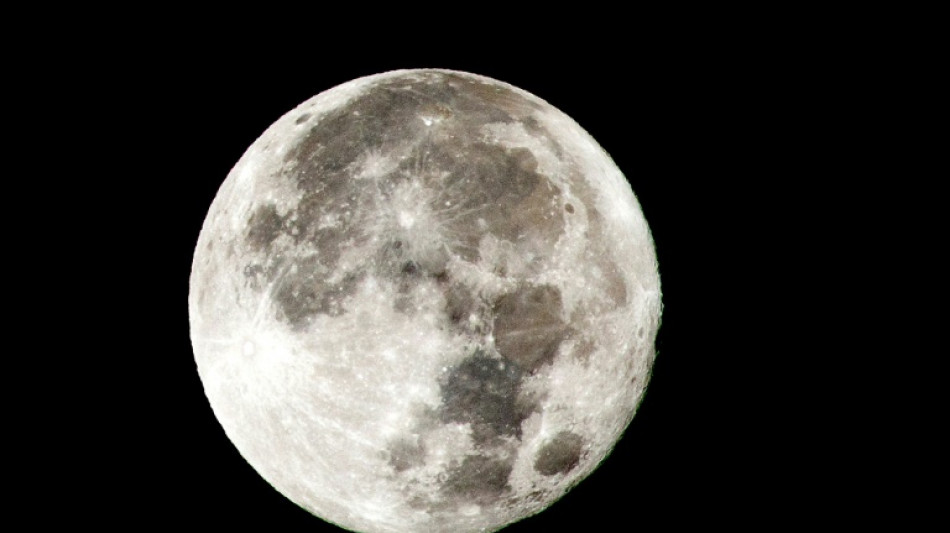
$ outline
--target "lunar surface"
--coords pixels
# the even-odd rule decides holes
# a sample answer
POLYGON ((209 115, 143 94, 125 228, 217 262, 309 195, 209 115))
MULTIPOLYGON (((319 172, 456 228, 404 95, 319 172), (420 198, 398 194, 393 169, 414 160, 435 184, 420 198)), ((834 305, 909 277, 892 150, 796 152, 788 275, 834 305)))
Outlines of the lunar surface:
POLYGON ((314 515, 347 529, 364 532, 491 532, 544 509, 597 468, 630 423, 650 376, 661 306, 658 270, 651 235, 630 185, 601 147, 574 121, 541 99, 505 83, 472 74, 442 70, 406 70, 360 78, 317 95, 276 121, 246 152, 220 187, 203 225, 194 255, 189 298, 191 334, 198 370, 211 407, 232 442, 252 467, 282 494, 314 515))

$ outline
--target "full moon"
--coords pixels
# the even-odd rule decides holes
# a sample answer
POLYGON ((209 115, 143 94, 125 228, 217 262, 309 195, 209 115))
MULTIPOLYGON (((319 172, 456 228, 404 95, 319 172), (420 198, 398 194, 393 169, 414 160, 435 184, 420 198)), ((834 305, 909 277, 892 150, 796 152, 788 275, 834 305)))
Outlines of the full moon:
POLYGON ((368 533, 494 531, 545 509, 593 471, 608 455, 632 419, 649 381, 661 308, 658 268, 651 233, 628 181, 607 154, 576 122, 540 98, 500 81, 454 70, 421 69, 389 72, 353 80, 314 96, 276 121, 250 146, 222 184, 203 223, 193 259, 188 305, 195 360, 208 402, 230 440, 251 466, 279 492, 314 515, 346 529, 368 533))

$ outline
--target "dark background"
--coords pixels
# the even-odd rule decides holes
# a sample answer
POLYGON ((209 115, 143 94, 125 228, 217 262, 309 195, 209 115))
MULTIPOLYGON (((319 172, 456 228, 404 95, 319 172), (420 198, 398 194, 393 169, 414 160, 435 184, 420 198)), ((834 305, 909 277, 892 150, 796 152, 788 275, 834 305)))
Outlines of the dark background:
MULTIPOLYGON (((130 527, 207 527, 213 530, 336 531, 278 494, 241 458, 216 421, 200 386, 188 335, 187 294, 192 254, 204 216, 219 186, 247 147, 277 118, 311 96, 354 78, 398 68, 437 67, 474 72, 513 84, 544 99, 573 118, 605 148, 629 180, 652 230, 659 262, 664 308, 653 377, 640 410, 613 452, 593 474, 546 511, 504 531, 615 530, 620 523, 658 528, 713 525, 759 527, 763 519, 787 524, 819 513, 834 502, 826 488, 797 489, 808 471, 807 458, 818 442, 813 432, 799 433, 796 411, 813 388, 821 364, 801 356, 801 347, 816 340, 800 332, 821 327, 796 314, 808 293, 804 275, 816 265, 800 258, 810 243, 801 228, 822 204, 800 155, 799 127, 809 119, 812 84, 789 73, 800 66, 782 45, 761 49, 725 35, 687 40, 674 36, 589 43, 580 49, 570 39, 460 50, 438 46, 344 54, 334 41, 314 42, 291 53, 267 42, 241 46, 225 41, 204 46, 146 47, 125 62, 115 41, 74 57, 84 75, 62 77, 85 87, 83 111, 72 120, 91 127, 70 132, 91 147, 80 154, 84 193, 98 197, 82 214, 94 226, 82 254, 114 260, 94 266, 99 284, 80 287, 85 301, 100 302, 110 313, 91 313, 90 320, 109 330, 107 355, 90 364, 103 381, 82 394, 94 403, 76 419, 80 453, 65 458, 82 470, 75 492, 89 502, 80 510, 86 521, 130 527), (803 194, 811 199, 807 210, 799 204, 803 194)), ((94 328, 85 340, 102 345, 94 328)))

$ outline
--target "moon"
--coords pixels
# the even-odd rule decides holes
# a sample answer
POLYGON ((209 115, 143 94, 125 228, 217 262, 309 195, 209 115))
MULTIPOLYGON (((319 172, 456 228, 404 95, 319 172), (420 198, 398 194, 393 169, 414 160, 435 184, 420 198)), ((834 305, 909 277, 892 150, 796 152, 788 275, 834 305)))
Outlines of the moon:
POLYGON ((573 120, 540 98, 503 82, 456 70, 421 69, 389 72, 353 80, 314 96, 276 121, 250 146, 221 185, 204 221, 193 258, 188 305, 194 355, 205 394, 224 431, 249 464, 281 494, 318 517, 346 529, 370 533, 494 531, 545 509, 592 472, 607 456, 633 418, 649 381, 661 311, 660 281, 652 236, 630 184, 603 149, 573 120))

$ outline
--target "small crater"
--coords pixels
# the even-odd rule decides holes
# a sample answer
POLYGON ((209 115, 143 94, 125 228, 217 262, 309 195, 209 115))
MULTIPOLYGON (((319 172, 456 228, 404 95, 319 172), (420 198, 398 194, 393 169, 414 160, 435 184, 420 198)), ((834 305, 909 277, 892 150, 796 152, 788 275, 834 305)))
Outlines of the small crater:
POLYGON ((311 113, 305 113, 301 115, 295 120, 295 124, 301 124, 305 122, 311 117, 311 113))
POLYGON ((583 446, 583 439, 578 435, 568 431, 561 431, 555 437, 544 445, 537 453, 534 469, 543 475, 548 476, 566 473, 573 469, 579 462, 583 446))
POLYGON ((401 273, 409 276, 413 276, 420 273, 420 269, 417 263, 413 261, 406 261, 403 265, 401 269, 401 273))
POLYGON ((568 203, 566 204, 565 204, 564 208, 567 213, 572 214, 576 211, 573 205, 569 203, 568 203))

